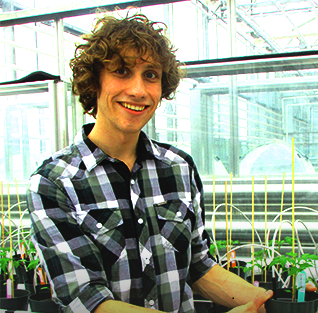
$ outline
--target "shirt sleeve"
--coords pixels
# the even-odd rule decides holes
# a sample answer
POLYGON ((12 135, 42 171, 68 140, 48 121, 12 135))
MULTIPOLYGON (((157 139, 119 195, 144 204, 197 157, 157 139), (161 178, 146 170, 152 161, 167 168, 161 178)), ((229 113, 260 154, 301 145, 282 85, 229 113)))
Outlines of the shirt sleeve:
POLYGON ((203 187, 201 180, 197 171, 196 167, 194 166, 191 179, 192 180, 191 187, 192 203, 196 218, 195 223, 194 229, 192 233, 192 258, 190 268, 190 275, 192 283, 193 283, 200 278, 206 274, 216 263, 210 254, 209 250, 207 234, 204 228, 204 224, 203 220, 204 210, 203 187))
POLYGON ((74 206, 64 191, 59 189, 55 184, 39 174, 31 176, 27 197, 33 232, 32 240, 36 246, 40 261, 44 267, 53 290, 53 298, 60 306, 64 312, 84 313, 91 312, 102 302, 114 298, 108 287, 102 260, 99 250, 92 241, 81 229, 77 222, 74 206))

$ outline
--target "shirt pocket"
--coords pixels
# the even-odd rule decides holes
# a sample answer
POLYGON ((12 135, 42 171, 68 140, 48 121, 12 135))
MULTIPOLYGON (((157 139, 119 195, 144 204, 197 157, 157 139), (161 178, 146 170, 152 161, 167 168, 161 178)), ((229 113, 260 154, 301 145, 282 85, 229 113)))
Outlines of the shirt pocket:
POLYGON ((188 249, 191 243, 191 231, 194 217, 194 213, 191 209, 191 203, 186 203, 180 200, 172 200, 166 202, 162 204, 155 204, 154 206, 156 211, 160 233, 162 237, 164 246, 169 247, 174 250, 181 253, 185 253, 188 249))
POLYGON ((104 259, 106 259, 109 265, 113 264, 119 260, 125 251, 125 243, 123 223, 123 219, 120 210, 116 209, 95 209, 88 211, 81 225, 81 228, 85 234, 89 236, 93 240, 94 244, 98 247, 104 259))

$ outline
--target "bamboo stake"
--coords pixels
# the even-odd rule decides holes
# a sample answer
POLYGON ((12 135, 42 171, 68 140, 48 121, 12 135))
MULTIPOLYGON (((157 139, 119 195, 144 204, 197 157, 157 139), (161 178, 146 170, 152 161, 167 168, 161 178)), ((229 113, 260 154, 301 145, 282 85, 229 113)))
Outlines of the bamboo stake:
POLYGON ((233 249, 232 248, 231 246, 232 238, 232 212, 233 196, 232 197, 233 190, 232 192, 233 188, 233 174, 231 171, 231 183, 230 200, 230 205, 231 203, 230 210, 230 231, 229 246, 230 244, 229 250, 233 249))
MULTIPOLYGON (((1 205, 2 221, 2 246, 4 249, 5 245, 5 240, 4 235, 5 237, 4 228, 4 212, 3 195, 3 183, 1 180, 1 205)), ((3 271, 3 272, 3 278, 5 281, 6 277, 5 271, 3 271)))
POLYGON ((18 204, 19 214, 21 222, 21 231, 23 234, 23 224, 21 216, 22 216, 20 201, 20 199, 18 189, 17 179, 15 177, 15 182, 17 197, 18 204))
POLYGON ((255 242, 254 233, 254 177, 252 177, 252 245, 253 243, 252 250, 252 284, 254 284, 254 263, 255 253, 254 240, 255 242))
POLYGON ((227 270, 229 270, 229 241, 228 224, 228 212, 227 195, 227 181, 225 181, 225 207, 226 223, 226 231, 227 253, 227 270))
MULTIPOLYGON (((213 175, 213 212, 215 212, 216 206, 216 202, 215 187, 215 175, 213 175)), ((213 231, 214 237, 215 239, 215 225, 216 221, 214 220, 216 220, 214 216, 213 231)))
POLYGON ((1 205, 2 221, 2 244, 3 248, 5 246, 4 229, 4 211, 3 196, 3 183, 1 180, 1 205))
MULTIPOLYGON (((267 235, 267 177, 265 174, 265 246, 268 246, 267 238, 266 233, 267 235)), ((265 275, 265 282, 267 282, 267 272, 266 255, 267 251, 265 247, 264 253, 265 269, 264 273, 265 275)))
MULTIPOLYGON (((285 171, 283 174, 282 190, 281 205, 281 213, 283 212, 284 195, 285 179, 285 171)), ((280 215, 280 224, 279 233, 279 237, 278 239, 280 243, 281 240, 281 228, 282 216, 283 214, 280 215)), ((280 249, 279 247, 278 251, 279 253, 280 249)))
MULTIPOLYGON (((295 163, 295 153, 294 136, 292 139, 292 252, 295 253, 295 185, 295 163)), ((293 275, 292 280, 293 280, 292 301, 295 302, 296 295, 295 284, 296 279, 295 275, 293 275)))
POLYGON ((9 187, 9 183, 7 184, 8 200, 8 211, 9 225, 9 229, 10 247, 10 262, 9 277, 11 281, 11 296, 13 299, 14 295, 14 291, 13 272, 13 250, 12 237, 11 218, 11 213, 10 196, 9 187))

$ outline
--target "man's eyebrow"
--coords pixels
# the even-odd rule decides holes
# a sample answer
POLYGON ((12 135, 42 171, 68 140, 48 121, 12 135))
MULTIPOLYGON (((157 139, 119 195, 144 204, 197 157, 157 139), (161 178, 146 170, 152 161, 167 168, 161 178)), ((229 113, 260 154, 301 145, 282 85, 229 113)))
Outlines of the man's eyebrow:
POLYGON ((162 65, 159 63, 148 62, 147 66, 146 67, 150 69, 162 69, 162 65))

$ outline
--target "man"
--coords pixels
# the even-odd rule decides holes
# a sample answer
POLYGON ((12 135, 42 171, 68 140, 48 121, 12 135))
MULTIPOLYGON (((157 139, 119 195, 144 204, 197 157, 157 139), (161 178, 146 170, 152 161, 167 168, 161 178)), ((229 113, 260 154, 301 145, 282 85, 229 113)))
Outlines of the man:
POLYGON ((78 46, 71 64, 73 72, 73 92, 78 95, 85 112, 97 118, 95 124, 85 125, 75 138, 74 144, 56 153, 31 176, 28 194, 28 202, 34 233, 33 238, 53 290, 53 296, 64 312, 126 313, 158 311, 188 313, 193 312, 193 290, 218 303, 236 308, 231 312, 258 312, 265 311, 261 306, 273 294, 250 284, 219 266, 209 257, 207 242, 203 236, 204 228, 202 220, 203 200, 201 182, 192 158, 187 154, 174 147, 151 140, 141 130, 151 118, 161 100, 172 98, 180 80, 181 76, 173 48, 158 26, 141 14, 117 20, 111 17, 105 17, 99 20, 91 35, 85 37, 86 43, 78 46))

